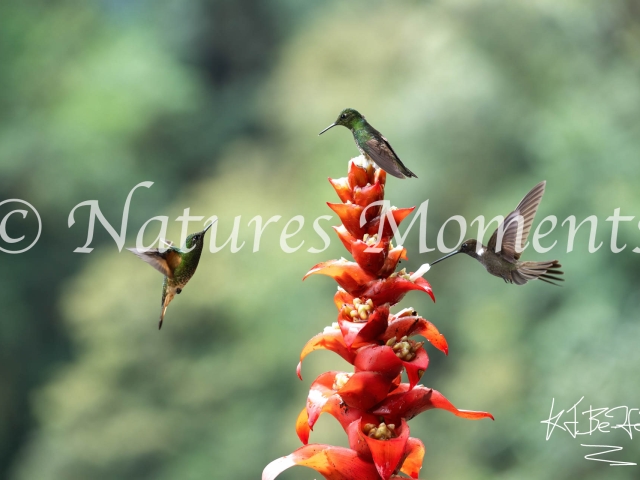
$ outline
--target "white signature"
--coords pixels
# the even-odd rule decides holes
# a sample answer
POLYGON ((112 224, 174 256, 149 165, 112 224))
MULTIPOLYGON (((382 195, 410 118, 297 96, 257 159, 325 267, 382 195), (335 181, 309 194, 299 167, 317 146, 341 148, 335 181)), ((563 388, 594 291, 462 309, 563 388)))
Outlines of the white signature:
MULTIPOLYGON (((580 412, 582 416, 588 416, 587 420, 583 420, 585 430, 579 430, 578 405, 584 400, 584 396, 568 410, 561 410, 556 414, 554 414, 555 399, 552 399, 551 408, 548 419, 540 422, 547 425, 546 440, 548 441, 556 428, 568 433, 574 438, 580 435, 591 435, 598 432, 603 433, 608 433, 621 428, 633 439, 633 432, 640 432, 640 423, 632 423, 632 418, 640 422, 640 409, 625 406, 596 408, 589 406, 588 410, 580 412), (566 414, 571 420, 560 422, 561 417, 566 414)), ((604 449, 599 451, 585 455, 584 459, 608 463, 612 466, 628 466, 637 465, 637 463, 619 461, 602 458, 595 458, 611 453, 623 450, 622 446, 581 444, 583 447, 604 449)))

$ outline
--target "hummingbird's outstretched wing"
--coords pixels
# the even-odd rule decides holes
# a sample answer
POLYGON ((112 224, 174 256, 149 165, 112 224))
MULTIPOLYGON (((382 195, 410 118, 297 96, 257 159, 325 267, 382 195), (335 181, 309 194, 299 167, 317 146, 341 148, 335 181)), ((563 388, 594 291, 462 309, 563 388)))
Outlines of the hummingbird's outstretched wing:
POLYGON ((418 177, 406 167, 401 161, 385 137, 380 135, 375 136, 363 143, 362 148, 377 165, 388 173, 398 178, 413 177, 418 177))
POLYGON ((523 198, 514 211, 510 213, 494 232, 488 243, 487 247, 495 253, 499 253, 505 260, 514 263, 520 258, 522 246, 526 244, 529 233, 539 205, 545 190, 546 181, 543 181, 538 184, 523 198), (496 252, 498 237, 500 231, 504 231, 502 239, 500 251, 496 252), (518 231, 521 230, 521 240, 518 239, 518 231))
POLYGON ((157 249, 152 249, 144 251, 134 248, 127 249, 149 264, 165 276, 171 278, 176 267, 181 261, 180 250, 174 247, 172 247, 164 251, 161 251, 157 249))

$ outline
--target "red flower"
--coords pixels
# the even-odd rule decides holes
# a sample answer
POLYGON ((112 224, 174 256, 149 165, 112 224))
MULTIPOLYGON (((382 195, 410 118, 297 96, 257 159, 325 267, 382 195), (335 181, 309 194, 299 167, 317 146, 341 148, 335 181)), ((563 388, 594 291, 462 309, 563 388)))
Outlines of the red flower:
POLYGON ((343 204, 328 204, 342 221, 342 225, 334 228, 338 236, 355 261, 331 260, 317 264, 305 276, 320 274, 333 278, 339 285, 334 300, 338 313, 336 322, 308 341, 301 352, 297 372, 300 379, 302 361, 311 352, 321 349, 335 352, 355 368, 353 372, 330 371, 322 374, 311 384, 306 404, 296 420, 296 432, 304 446, 287 456, 273 461, 263 471, 263 480, 271 480, 284 470, 295 465, 306 466, 314 469, 329 480, 381 480, 400 479, 399 472, 417 479, 426 449, 421 441, 411 437, 407 421, 426 410, 437 408, 446 410, 460 417, 470 419, 494 418, 488 413, 456 409, 440 392, 417 384, 430 363, 423 341, 415 341, 412 336, 420 335, 442 352, 448 355, 448 342, 435 326, 412 309, 405 309, 391 315, 390 309, 412 290, 422 291, 435 300, 430 284, 421 277, 430 267, 424 264, 417 273, 395 272, 398 261, 407 258, 405 248, 392 246, 393 224, 398 225, 412 212, 413 208, 382 210, 386 173, 360 158, 350 162, 348 177, 330 181, 343 204), (328 413, 336 418, 347 434, 350 448, 308 444, 310 433, 322 413, 328 413), (407 373, 408 383, 401 383, 403 370, 407 373))
POLYGON ((370 305, 363 303, 358 298, 356 304, 345 304, 338 316, 338 323, 345 343, 348 348, 357 348, 375 342, 378 337, 386 331, 388 327, 389 311, 389 305, 385 304, 375 308, 373 306, 373 302, 369 299, 370 305), (374 309, 372 313, 368 313, 367 305, 374 309), (351 321, 354 320, 361 320, 364 315, 366 315, 365 321, 351 321))
POLYGON ((360 457, 373 461, 380 476, 383 480, 388 480, 399 468, 406 455, 406 449, 409 436, 409 427, 403 419, 399 425, 374 422, 376 423, 367 423, 360 419, 352 422, 347 429, 350 446, 353 450, 357 451, 360 457))
POLYGON ((366 410, 376 405, 386 398, 396 377, 389 377, 381 373, 373 371, 363 371, 352 373, 331 371, 320 375, 311 385, 307 401, 307 410, 311 429, 330 397, 338 395, 348 407, 366 410))
POLYGON ((397 304, 409 291, 418 290, 425 292, 435 301, 430 284, 421 277, 412 280, 411 275, 403 271, 391 275, 384 279, 379 279, 362 269, 359 264, 342 259, 318 263, 304 276, 303 280, 314 274, 326 275, 332 278, 349 294, 354 297, 363 297, 372 300, 374 305, 380 305, 386 303, 393 305, 397 304))
POLYGON ((495 419, 490 413, 484 412, 465 410, 459 410, 452 404, 438 391, 420 385, 414 388, 407 384, 401 384, 395 392, 390 395, 378 406, 373 410, 373 414, 385 416, 390 415, 402 417, 408 420, 425 411, 435 408, 447 410, 457 416, 472 420, 477 420, 485 418, 495 419))
POLYGON ((375 280, 374 276, 365 272, 356 262, 350 262, 344 259, 332 260, 315 265, 303 278, 303 280, 314 274, 320 274, 329 276, 335 280, 342 288, 352 295, 359 296, 358 292, 363 290, 363 285, 367 284, 375 280))

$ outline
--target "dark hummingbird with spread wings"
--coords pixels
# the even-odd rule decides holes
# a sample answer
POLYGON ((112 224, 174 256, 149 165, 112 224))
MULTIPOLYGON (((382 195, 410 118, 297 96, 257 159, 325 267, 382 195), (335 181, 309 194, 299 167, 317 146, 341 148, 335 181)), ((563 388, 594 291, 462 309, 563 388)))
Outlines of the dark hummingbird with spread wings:
POLYGON ((417 178, 417 176, 403 164, 385 137, 367 122, 364 116, 354 109, 347 108, 342 111, 335 122, 318 134, 320 135, 335 126, 340 125, 345 127, 351 130, 356 144, 361 154, 391 175, 398 178, 413 177, 417 178))
POLYGON ((520 261, 522 246, 525 245, 535 216, 545 190, 546 180, 535 186, 522 200, 517 206, 515 210, 508 215, 493 234, 486 246, 474 239, 465 240, 459 249, 435 261, 432 265, 459 253, 463 253, 478 260, 490 274, 503 278, 504 282, 520 285, 524 285, 529 281, 538 279, 551 284, 556 285, 555 281, 565 281, 557 275, 562 275, 561 266, 556 260, 536 262, 532 261, 520 261))
POLYGON ((197 269, 203 248, 205 235, 217 219, 201 231, 187 236, 184 248, 175 247, 171 242, 165 242, 168 248, 164 250, 155 249, 141 250, 134 248, 129 248, 130 251, 152 266, 164 275, 159 326, 161 330, 166 309, 176 294, 180 294, 197 269))

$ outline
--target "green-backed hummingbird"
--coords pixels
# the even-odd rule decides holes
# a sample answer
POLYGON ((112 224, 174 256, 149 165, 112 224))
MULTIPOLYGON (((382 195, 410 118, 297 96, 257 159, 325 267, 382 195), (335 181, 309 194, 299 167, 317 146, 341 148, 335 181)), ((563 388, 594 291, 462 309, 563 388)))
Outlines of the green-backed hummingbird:
POLYGON ((164 250, 156 249, 141 250, 134 248, 129 248, 130 251, 152 266, 164 275, 159 326, 161 329, 167 307, 173 299, 176 294, 180 294, 195 272, 199 263, 204 243, 205 234, 217 220, 215 220, 199 232, 188 235, 186 239, 184 248, 175 247, 170 241, 165 242, 168 248, 164 250))
POLYGON ((554 281, 565 281, 557 276, 564 273, 558 269, 562 267, 556 260, 536 262, 532 261, 519 261, 521 252, 526 242, 535 216, 545 190, 546 180, 536 185, 522 200, 517 206, 515 210, 506 217, 493 234, 486 246, 475 239, 469 239, 463 242, 459 249, 435 261, 432 265, 459 253, 464 253, 478 260, 490 274, 502 278, 505 282, 519 285, 523 285, 529 281, 539 279, 545 282, 557 285, 554 281))
POLYGON ((339 125, 344 126, 352 132, 355 142, 362 155, 390 174, 398 178, 413 177, 418 177, 403 164, 387 140, 382 134, 368 123, 363 115, 351 108, 347 108, 342 111, 335 122, 319 133, 320 135, 335 126, 339 125))

